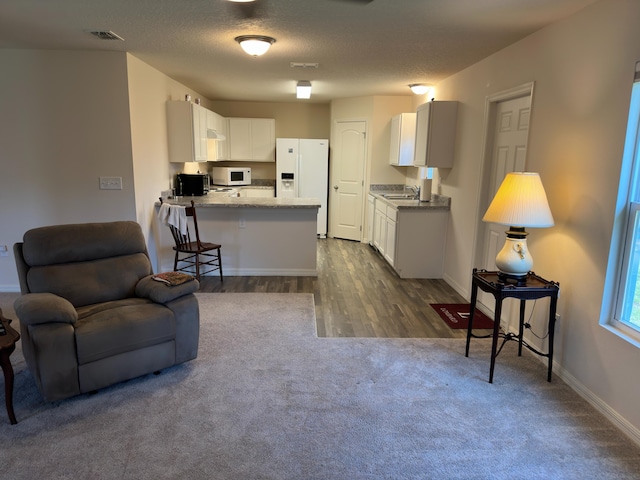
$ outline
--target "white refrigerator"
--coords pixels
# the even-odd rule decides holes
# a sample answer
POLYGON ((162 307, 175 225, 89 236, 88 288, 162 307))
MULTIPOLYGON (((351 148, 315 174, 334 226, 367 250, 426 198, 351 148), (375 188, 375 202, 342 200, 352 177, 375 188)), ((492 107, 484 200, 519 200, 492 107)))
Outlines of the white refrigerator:
POLYGON ((318 212, 317 234, 321 237, 326 237, 327 229, 327 217, 329 161, 329 140, 323 139, 276 138, 276 197, 287 198, 319 198, 321 206, 318 212))

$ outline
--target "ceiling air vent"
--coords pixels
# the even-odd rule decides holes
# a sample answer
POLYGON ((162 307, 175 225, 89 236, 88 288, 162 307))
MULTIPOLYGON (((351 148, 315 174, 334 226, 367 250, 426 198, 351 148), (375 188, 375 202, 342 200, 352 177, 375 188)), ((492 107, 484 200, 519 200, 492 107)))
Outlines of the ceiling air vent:
POLYGON ((102 40, 117 40, 124 41, 124 39, 115 33, 111 31, 91 31, 90 33, 98 38, 102 40))
POLYGON ((293 68, 318 68, 319 64, 317 63, 312 63, 294 62, 290 62, 290 67, 293 68))

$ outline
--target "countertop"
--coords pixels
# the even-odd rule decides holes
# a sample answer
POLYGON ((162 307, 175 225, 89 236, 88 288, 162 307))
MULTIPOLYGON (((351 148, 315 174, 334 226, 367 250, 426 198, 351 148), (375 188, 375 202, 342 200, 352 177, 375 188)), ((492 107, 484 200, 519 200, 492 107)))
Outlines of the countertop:
MULTIPOLYGON (((274 209, 291 208, 295 209, 314 208, 320 208, 321 204, 319 199, 313 198, 246 197, 231 197, 223 195, 211 193, 203 196, 197 196, 181 197, 165 200, 168 204, 189 206, 192 199, 196 207, 207 208, 257 208, 274 209)), ((161 205, 159 201, 155 205, 157 206, 161 205)))
POLYGON ((370 194, 374 196, 377 200, 380 200, 400 210, 403 209, 413 209, 436 210, 450 210, 450 204, 451 200, 450 197, 446 197, 441 195, 432 194, 429 202, 423 202, 419 200, 401 199, 387 199, 382 195, 386 193, 398 193, 397 189, 389 191, 370 191, 370 194))

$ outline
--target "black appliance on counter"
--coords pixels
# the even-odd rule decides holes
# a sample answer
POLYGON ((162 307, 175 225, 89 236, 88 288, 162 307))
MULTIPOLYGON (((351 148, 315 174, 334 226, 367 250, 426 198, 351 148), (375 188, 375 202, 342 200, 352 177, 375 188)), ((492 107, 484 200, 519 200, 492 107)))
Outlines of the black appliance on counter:
POLYGON ((210 179, 208 174, 186 174, 182 173, 177 175, 176 182, 176 195, 181 196, 200 196, 208 194, 210 190, 210 179))

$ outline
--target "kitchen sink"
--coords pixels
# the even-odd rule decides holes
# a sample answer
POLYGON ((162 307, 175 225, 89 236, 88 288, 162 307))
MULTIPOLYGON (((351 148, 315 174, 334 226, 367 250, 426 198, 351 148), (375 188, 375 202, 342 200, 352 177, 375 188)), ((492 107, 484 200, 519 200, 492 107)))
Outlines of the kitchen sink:
POLYGON ((387 199, 396 199, 413 200, 418 199, 416 195, 412 193, 389 193, 387 194, 382 194, 383 197, 387 199))

